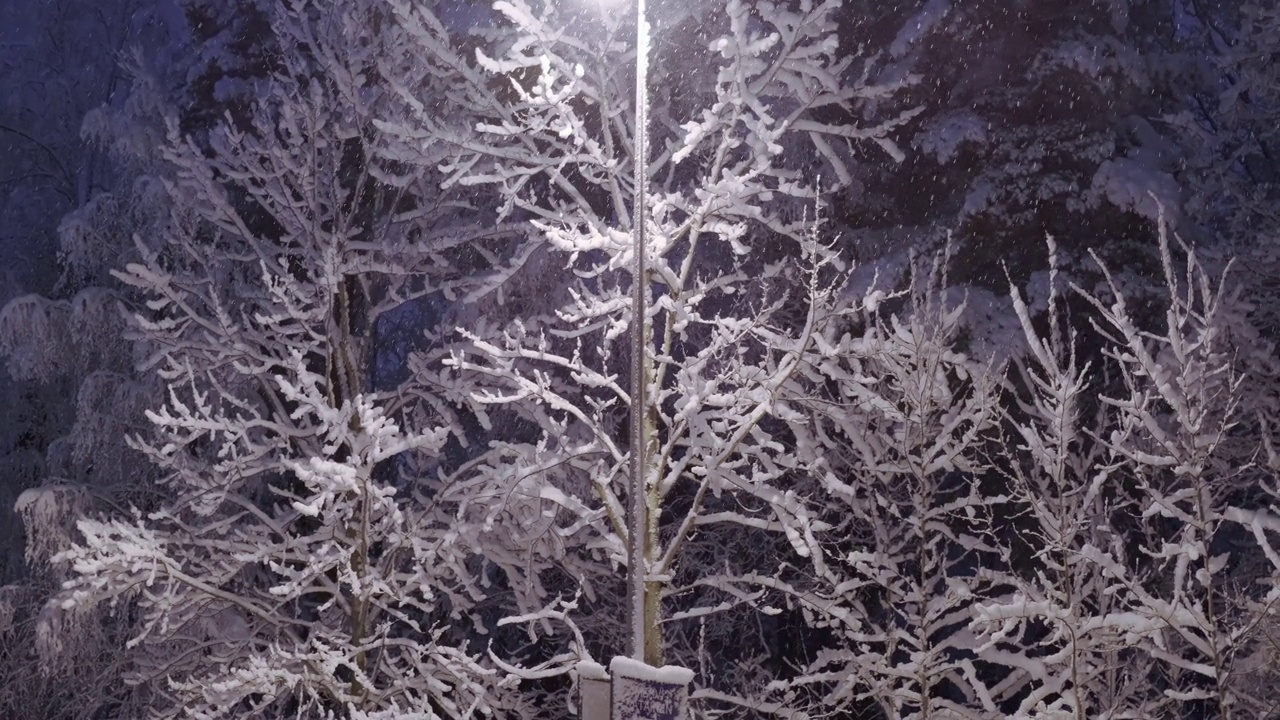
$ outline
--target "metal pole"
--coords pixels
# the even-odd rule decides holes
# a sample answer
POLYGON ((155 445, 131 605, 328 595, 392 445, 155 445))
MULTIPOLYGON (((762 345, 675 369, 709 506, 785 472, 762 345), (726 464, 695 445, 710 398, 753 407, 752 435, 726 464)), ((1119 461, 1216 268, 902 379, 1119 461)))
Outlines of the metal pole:
POLYGON ((636 80, 635 107, 633 229, 634 272, 632 302, 632 328, 631 441, 631 501, 629 575, 632 633, 632 657, 644 663, 646 642, 645 594, 646 558, 645 546, 647 535, 648 515, 645 497, 648 440, 645 428, 647 365, 645 358, 647 339, 645 324, 647 273, 645 255, 647 167, 647 75, 648 29, 645 23, 645 0, 637 0, 636 80))

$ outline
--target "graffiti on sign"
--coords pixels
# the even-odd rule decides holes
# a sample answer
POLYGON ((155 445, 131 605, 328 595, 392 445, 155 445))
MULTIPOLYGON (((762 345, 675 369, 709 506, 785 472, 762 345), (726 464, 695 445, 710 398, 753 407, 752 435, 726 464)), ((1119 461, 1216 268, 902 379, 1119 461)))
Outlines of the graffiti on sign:
POLYGON ((612 720, 685 720, 688 716, 687 708, 688 686, 694 674, 688 669, 670 666, 655 668, 629 658, 614 658, 610 668, 612 676, 612 720))

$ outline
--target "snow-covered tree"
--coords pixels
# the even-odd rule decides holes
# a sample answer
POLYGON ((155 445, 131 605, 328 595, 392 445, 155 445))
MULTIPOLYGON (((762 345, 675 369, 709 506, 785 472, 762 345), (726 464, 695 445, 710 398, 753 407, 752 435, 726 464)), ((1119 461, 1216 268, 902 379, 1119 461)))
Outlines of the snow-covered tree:
POLYGON ((464 202, 441 192, 424 173, 405 173, 378 155, 383 146, 373 121, 385 97, 398 36, 380 3, 354 1, 334 4, 285 3, 272 8, 272 29, 285 52, 245 118, 232 118, 190 137, 170 115, 163 151, 164 187, 171 209, 159 234, 137 237, 136 258, 115 275, 141 297, 129 320, 141 367, 165 384, 164 400, 146 412, 152 428, 129 440, 159 471, 156 501, 129 516, 95 514, 77 524, 82 539, 55 557, 73 573, 52 603, 69 631, 90 608, 107 605, 138 618, 128 645, 133 681, 147 684, 157 716, 213 718, 267 715, 367 718, 465 717, 499 707, 494 672, 480 664, 465 632, 486 627, 471 611, 486 598, 485 575, 455 531, 448 494, 405 471, 429 465, 454 429, 433 407, 429 390, 406 384, 384 335, 406 320, 426 324, 424 300, 470 282, 454 263, 470 251, 471 227, 454 222, 464 202))
MULTIPOLYGON (((5 6, 0 12, 0 82, 7 90, 0 102, 0 295, 0 353, 6 372, 0 384, 5 395, 0 451, 12 472, 0 482, 0 516, 7 520, 17 494, 53 475, 63 475, 64 467, 44 467, 50 444, 67 435, 76 416, 75 402, 82 380, 97 370, 117 371, 119 355, 103 348, 119 340, 110 300, 81 275, 100 264, 100 256, 85 256, 82 251, 115 255, 121 246, 119 232, 136 218, 120 201, 129 196, 134 169, 120 162, 97 137, 87 117, 119 110, 132 84, 123 60, 133 44, 147 42, 149 59, 167 47, 160 2, 132 0, 103 8, 75 0, 61 0, 31 6, 5 6), (91 215, 106 221, 92 243, 81 243, 78 235, 91 215), (110 188, 113 200, 102 197, 110 188)), ((22 575, 20 563, 0 562, 0 581, 22 575)), ((22 541, 5 533, 5 549, 22 541)), ((136 197, 129 200, 136 208, 148 207, 136 197)), ((0 525, 19 530, 17 519, 0 525)), ((88 437, 79 439, 81 448, 91 445, 88 437)), ((112 451, 100 444, 96 451, 112 451)))
POLYGON ((1091 248, 1119 270, 1155 258, 1145 233, 1162 203, 1169 223, 1203 247, 1218 234, 1208 221, 1228 203, 1224 176, 1234 173, 1227 134, 1244 140, 1250 131, 1227 130, 1218 108, 1233 73, 1222 69, 1240 28, 1239 4, 1166 0, 1065 0, 1055 5, 968 3, 946 0, 913 0, 891 3, 859 2, 851 20, 896 73, 915 72, 922 78, 906 95, 923 110, 904 131, 914 151, 902 165, 868 164, 859 179, 862 193, 845 199, 834 220, 858 245, 859 259, 866 263, 926 242, 951 229, 958 247, 952 281, 1004 294, 1004 274, 996 268, 1002 259, 1018 284, 1044 267, 1040 240, 1047 231, 1058 239, 1065 268, 1084 270, 1092 264, 1085 250, 1091 248))
POLYGON ((1162 222, 1158 242, 1165 289, 1146 311, 1133 299, 1144 296, 1144 285, 1103 268, 1097 287, 1073 286, 1083 305, 1074 309, 1077 324, 1086 318, 1103 341, 1098 354, 1081 364, 1082 336, 1062 325, 1069 316, 1051 273, 1047 329, 1034 321, 1019 292, 1012 294, 1029 352, 1018 361, 1017 404, 1008 410, 1008 423, 1018 442, 1000 465, 1011 480, 1026 539, 1025 558, 1008 577, 1013 591, 977 608, 972 626, 987 639, 982 654, 1007 668, 1018 717, 1266 717, 1268 704, 1240 694, 1244 669, 1266 653, 1258 638, 1267 593, 1254 584, 1275 572, 1265 539, 1269 515, 1258 510, 1264 475, 1253 460, 1266 440, 1267 418, 1274 416, 1274 370, 1267 374, 1269 348, 1260 341, 1225 273, 1216 281, 1191 250, 1174 244, 1162 222), (1252 526, 1259 543, 1251 544, 1236 522, 1252 526), (1243 372, 1254 371, 1247 392, 1243 372))
POLYGON ((1166 226, 1160 224, 1160 250, 1168 299, 1164 322, 1145 332, 1126 303, 1124 291, 1108 273, 1106 302, 1089 295, 1099 316, 1097 326, 1111 344, 1104 352, 1113 362, 1123 382, 1123 393, 1103 395, 1100 400, 1116 412, 1116 423, 1107 440, 1108 449, 1131 471, 1137 505, 1144 527, 1130 529, 1131 539, 1141 538, 1136 551, 1086 546, 1080 552, 1099 567, 1107 583, 1106 593, 1115 597, 1129 614, 1133 642, 1161 664, 1163 678, 1156 685, 1168 700, 1189 704, 1197 712, 1230 719, 1238 713, 1229 678, 1244 628, 1226 577, 1232 555, 1222 546, 1224 513, 1230 500, 1247 488, 1252 449, 1239 447, 1240 415, 1244 394, 1232 326, 1237 305, 1223 275, 1217 282, 1188 250, 1184 272, 1178 272, 1166 226))
MULTIPOLYGON (((680 623, 704 622, 706 612, 750 601, 706 576, 751 573, 751 551, 719 552, 719 568, 693 567, 681 560, 701 542, 732 548, 780 542, 802 556, 817 549, 809 512, 797 496, 783 394, 815 343, 840 253, 814 240, 809 230, 829 191, 844 186, 863 146, 901 157, 892 133, 911 113, 884 112, 880 104, 911 79, 873 83, 875 64, 835 34, 839 2, 729 3, 722 8, 686 8, 684 16, 662 18, 662 32, 691 32, 682 20, 698 18, 697 42, 652 52, 650 78, 683 78, 650 91, 649 157, 634 158, 634 19, 621 9, 589 10, 519 0, 495 4, 499 16, 470 47, 449 41, 444 22, 420 5, 392 1, 401 24, 416 38, 423 73, 450 74, 454 85, 441 97, 406 91, 403 114, 384 123, 410 143, 451 147, 445 184, 496 188, 502 199, 500 215, 529 222, 530 243, 494 274, 525 293, 465 326, 456 343, 416 360, 416 372, 444 387, 485 426, 506 431, 455 476, 493 499, 487 527, 523 583, 551 592, 552 581, 617 596, 614 567, 624 564, 630 531, 644 533, 646 587, 647 662, 694 662, 695 649, 662 640, 694 638, 680 623), (646 284, 647 380, 648 476, 642 479, 649 524, 633 530, 627 522, 629 448, 627 441, 629 292, 637 280, 646 284), (633 278, 630 230, 641 221, 649 228, 648 278, 633 278), (632 205, 634 163, 646 162, 653 185, 641 189, 643 213, 632 205)), ((705 688, 694 697, 728 697, 744 688, 705 688)))
POLYGON ((147 385, 136 375, 108 270, 131 246, 131 234, 149 232, 164 214, 159 185, 146 179, 147 161, 103 137, 104 125, 129 123, 138 146, 155 127, 139 111, 160 99, 152 85, 129 70, 161 60, 171 46, 162 2, 134 1, 102 6, 70 1, 0 9, 0 73, 9 92, 0 104, 0 135, 9 138, 0 154, 5 175, 0 181, 0 254, 5 268, 0 310, 0 384, 7 396, 0 414, 0 524, 6 556, 0 560, 0 580, 7 610, 0 634, 0 715, 53 718, 129 713, 138 695, 120 682, 125 660, 117 651, 129 628, 128 616, 101 613, 85 618, 74 633, 57 633, 61 614, 44 603, 66 577, 66 566, 48 560, 74 540, 75 516, 133 501, 145 503, 151 474, 124 442, 124 435, 142 428, 147 385))
POLYGON ((883 716, 1087 718, 1096 717, 1265 717, 1272 704, 1257 690, 1272 619, 1275 520, 1261 493, 1270 483, 1254 462, 1274 416, 1274 372, 1244 305, 1183 246, 1181 257, 1162 224, 1159 244, 1166 291, 1139 314, 1131 298, 1145 296, 1145 283, 1104 271, 1099 286, 1085 291, 1078 275, 1070 313, 1054 271, 1035 303, 1046 314, 1037 318, 1020 293, 1012 293, 1012 307, 1026 345, 1006 350, 1015 368, 1002 392, 993 387, 996 369, 958 353, 960 308, 898 307, 876 295, 861 330, 825 342, 812 365, 828 394, 809 397, 816 421, 797 428, 797 456, 821 458, 822 502, 833 508, 825 563, 813 565, 818 583, 771 578, 817 624, 829 628, 835 641, 795 677, 771 683, 788 701, 866 713, 872 703, 883 716), (1099 355, 1067 321, 1091 322, 1102 335, 1099 355), (1246 368, 1253 374, 1248 393, 1241 378, 1246 368), (1001 425, 1010 435, 988 443, 1001 425))
POLYGON ((999 370, 958 350, 962 303, 946 303, 942 289, 943 256, 928 270, 913 275, 908 290, 889 298, 877 287, 864 300, 865 309, 828 328, 807 364, 810 395, 797 399, 810 415, 807 423, 796 425, 796 455, 812 459, 806 469, 818 478, 819 488, 812 499, 829 525, 818 537, 825 544, 825 562, 813 563, 814 583, 788 589, 815 626, 826 630, 832 640, 794 680, 772 683, 783 696, 804 697, 824 711, 876 712, 888 718, 978 717, 996 710, 966 628, 975 604, 988 593, 992 578, 985 570, 999 565, 1000 552, 989 533, 990 517, 1005 500, 982 485, 983 447, 998 419, 996 381, 999 370))
MULTIPOLYGON (((1195 191, 1191 199, 1197 218, 1215 241, 1211 249, 1239 258, 1234 275, 1254 307, 1250 319, 1273 342, 1280 330, 1280 316, 1276 315, 1279 268, 1273 242, 1280 229, 1280 216, 1274 211, 1280 196, 1280 179, 1274 160, 1280 149, 1280 74, 1273 60, 1280 47, 1280 14, 1272 2, 1245 2, 1235 6, 1196 5, 1206 14, 1206 29, 1215 43, 1214 86, 1197 98, 1196 112, 1186 112, 1171 118, 1186 138, 1186 165, 1195 178, 1195 191)), ((1203 253, 1207 243, 1199 241, 1203 253)))
POLYGON ((0 10, 0 77, 6 91, 0 99, 0 167, 0 216, 6 220, 0 231, 0 245, 8 264, 5 277, 32 290, 43 290, 41 279, 31 273, 48 270, 55 233, 60 216, 89 202, 94 194, 111 186, 116 171, 102 147, 80 133, 85 114, 109 102, 128 87, 128 75, 120 62, 134 43, 145 40, 155 47, 164 47, 164 25, 159 16, 160 3, 150 0, 125 0, 107 7, 81 0, 52 0, 34 5, 10 5, 0 10))
POLYGON ((1062 293, 1056 244, 1049 238, 1050 269, 1043 309, 1047 322, 1038 323, 1021 291, 1010 289, 1026 352, 1015 355, 1013 380, 1004 412, 1008 434, 992 467, 1009 482, 1011 498, 1008 527, 1015 540, 1006 544, 1010 572, 1003 578, 1010 590, 975 608, 971 624, 981 639, 980 655, 1005 671, 999 694, 1012 700, 1012 718, 1072 718, 1149 716, 1146 691, 1152 660, 1135 649, 1135 634, 1122 603, 1106 591, 1109 585, 1099 567, 1084 553, 1087 547, 1123 553, 1126 528, 1110 527, 1114 514, 1135 512, 1135 502, 1114 486, 1126 473, 1106 450, 1104 436, 1110 415, 1090 396, 1101 388, 1104 375, 1095 371, 1102 358, 1082 359, 1083 347, 1062 293))

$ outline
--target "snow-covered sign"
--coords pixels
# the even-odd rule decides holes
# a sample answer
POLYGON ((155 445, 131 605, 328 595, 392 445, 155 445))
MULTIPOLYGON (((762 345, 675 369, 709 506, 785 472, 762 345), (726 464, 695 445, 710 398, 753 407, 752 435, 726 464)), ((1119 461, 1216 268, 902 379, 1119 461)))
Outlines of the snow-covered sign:
POLYGON ((611 661, 610 668, 613 677, 612 696, 612 720, 682 720, 688 717, 688 684, 693 680, 693 672, 685 668, 673 666, 653 667, 639 661, 624 657, 616 657, 611 661))

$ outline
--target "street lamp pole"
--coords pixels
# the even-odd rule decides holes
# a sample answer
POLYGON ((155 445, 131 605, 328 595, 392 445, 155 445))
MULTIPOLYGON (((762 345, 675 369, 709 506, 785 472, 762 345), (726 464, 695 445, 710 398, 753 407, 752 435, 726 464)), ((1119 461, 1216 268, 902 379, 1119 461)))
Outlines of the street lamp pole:
MULTIPOLYGON (((650 32, 645 20, 645 0, 636 0, 637 19, 634 151, 634 185, 632 217, 633 244, 632 343, 630 498, 628 577, 631 630, 630 658, 618 655, 610 662, 609 717, 618 720, 638 720, 655 717, 688 718, 688 686, 694 675, 689 669, 673 667, 654 668, 662 664, 661 637, 658 628, 658 589, 648 582, 650 543, 657 543, 655 508, 647 491, 651 461, 650 424, 653 420, 646 394, 651 374, 647 357, 649 334, 646 324, 648 274, 646 265, 648 128, 647 74, 650 32)), ((598 694, 601 679, 587 681, 598 694)), ((584 720, 606 720, 602 709, 598 716, 584 720)), ((593 667, 588 674, 601 674, 593 667)))
POLYGON ((655 584, 648 581, 648 558, 657 549, 656 511, 647 489, 653 451, 650 440, 657 413, 650 413, 647 392, 651 374, 647 356, 650 337, 646 323, 648 284, 646 235, 648 215, 648 105, 647 82, 650 33, 646 21, 645 0, 636 0, 636 63, 632 231, 633 266, 631 334, 630 437, 628 579, 629 619, 631 624, 630 657, 620 655, 613 657, 608 671, 588 660, 578 664, 583 720, 641 720, 655 717, 688 718, 688 687, 694 676, 689 669, 662 665, 661 634, 658 630, 659 598, 655 584))
POLYGON ((648 110, 647 83, 649 34, 645 17, 645 0, 637 0, 637 20, 634 155, 633 243, 634 265, 632 304, 632 371, 630 427, 631 435, 631 502, 629 568, 629 593, 631 604, 631 652, 633 659, 644 662, 646 653, 647 620, 646 615, 646 545, 649 532, 649 514, 646 501, 646 478, 648 467, 648 434, 646 430, 646 393, 648 378, 646 357, 648 333, 645 326, 647 277, 646 258, 647 180, 647 116, 648 110))

